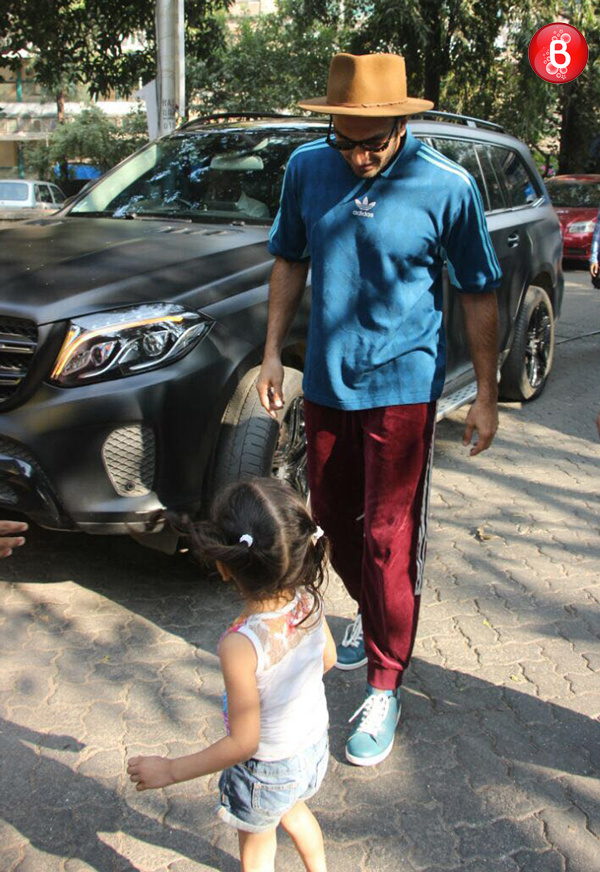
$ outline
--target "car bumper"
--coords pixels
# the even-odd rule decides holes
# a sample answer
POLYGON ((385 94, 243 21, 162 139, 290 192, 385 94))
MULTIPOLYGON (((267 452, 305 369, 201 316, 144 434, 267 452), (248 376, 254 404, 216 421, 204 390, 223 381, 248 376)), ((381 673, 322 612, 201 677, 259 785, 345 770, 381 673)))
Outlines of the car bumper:
POLYGON ((76 388, 61 388, 43 383, 25 404, 0 414, 0 507, 20 512, 46 528, 105 534, 144 532, 165 508, 192 510, 201 503, 203 477, 229 392, 228 381, 234 378, 236 360, 249 350, 216 326, 189 355, 171 366, 128 378, 76 388))
POLYGON ((573 235, 565 234, 563 237, 563 259, 567 259, 589 261, 591 250, 592 234, 580 235, 573 235))

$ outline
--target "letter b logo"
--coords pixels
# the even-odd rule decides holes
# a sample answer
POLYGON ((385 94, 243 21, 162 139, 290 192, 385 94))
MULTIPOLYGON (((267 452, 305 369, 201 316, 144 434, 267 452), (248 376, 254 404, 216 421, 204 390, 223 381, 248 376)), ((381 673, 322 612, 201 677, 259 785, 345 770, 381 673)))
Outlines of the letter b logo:
POLYGON ((534 71, 539 77, 548 82, 560 84, 572 81, 582 73, 587 63, 588 57, 588 48, 586 40, 580 32, 571 25, 563 22, 549 24, 537 31, 529 45, 529 61, 534 71))
POLYGON ((571 57, 567 50, 567 41, 566 37, 568 36, 568 40, 570 43, 570 36, 566 35, 561 39, 553 39, 550 44, 550 63, 558 68, 567 68, 571 61, 571 57))

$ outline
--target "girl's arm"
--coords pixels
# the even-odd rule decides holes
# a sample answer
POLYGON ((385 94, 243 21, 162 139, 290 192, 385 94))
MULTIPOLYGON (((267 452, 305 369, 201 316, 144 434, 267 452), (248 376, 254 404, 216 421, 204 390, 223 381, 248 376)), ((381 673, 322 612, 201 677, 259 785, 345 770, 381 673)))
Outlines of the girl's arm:
POLYGON ((325 617, 323 616, 324 627, 326 636, 326 643, 323 660, 324 666, 324 673, 330 670, 335 664, 337 660, 337 652, 336 645, 325 617))
POLYGON ((161 787, 220 771, 252 757, 258 747, 260 735, 260 707, 256 676, 257 658, 254 647, 248 638, 239 633, 232 632, 225 636, 218 647, 227 694, 230 734, 202 751, 185 756, 172 759, 161 757, 136 757, 128 761, 128 772, 138 791, 161 787))

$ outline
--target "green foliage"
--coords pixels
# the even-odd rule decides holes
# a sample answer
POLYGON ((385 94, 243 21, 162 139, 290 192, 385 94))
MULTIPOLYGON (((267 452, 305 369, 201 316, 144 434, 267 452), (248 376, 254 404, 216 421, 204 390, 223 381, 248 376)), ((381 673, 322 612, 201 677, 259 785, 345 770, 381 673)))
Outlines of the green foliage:
POLYGON ((576 4, 569 4, 569 22, 584 34, 590 50, 587 66, 581 75, 571 83, 558 85, 543 82, 532 70, 528 58, 529 42, 537 30, 544 25, 565 17, 565 6, 560 0, 528 0, 512 11, 507 38, 506 53, 495 66, 496 80, 491 92, 493 96, 492 109, 494 119, 506 126, 509 131, 526 142, 547 163, 550 156, 555 170, 566 172, 600 171, 599 157, 594 162, 590 155, 591 144, 600 133, 600 11, 595 0, 581 0, 576 4))
POLYGON ((190 92, 194 95, 195 109, 205 112, 216 111, 264 111, 297 110, 296 104, 299 99, 324 92, 331 55, 347 48, 351 32, 334 23, 308 22, 295 10, 295 3, 280 2, 278 12, 254 18, 244 17, 233 32, 228 32, 222 19, 221 24, 224 40, 224 48, 207 63, 188 64, 188 80, 190 92))
MULTIPOLYGON (((85 83, 91 96, 106 95, 112 88, 127 96, 138 86, 140 78, 147 81, 155 77, 156 66, 155 47, 155 0, 3 0, 0 4, 0 33, 5 34, 0 51, 3 64, 15 67, 20 62, 9 55, 24 50, 35 52, 34 74, 37 81, 54 94, 76 83, 85 83), (134 33, 141 33, 145 38, 146 48, 133 52, 123 51, 123 42, 134 33)), ((201 58, 210 56, 220 45, 221 34, 212 17, 217 10, 227 7, 233 0, 186 0, 186 49, 201 58)))
MULTIPOLYGON (((280 0, 277 13, 238 20, 233 28, 224 15, 232 0, 186 0, 187 91, 196 111, 297 111, 297 99, 325 94, 330 57, 337 51, 367 52, 388 51, 405 55, 410 95, 431 98, 437 109, 485 118, 503 124, 507 130, 527 142, 546 161, 551 150, 562 171, 600 169, 589 157, 590 145, 600 134, 600 10, 597 0, 583 0, 565 4, 563 0, 280 0), (566 7, 572 24, 584 33, 591 51, 587 68, 574 83, 559 85, 545 83, 530 69, 527 46, 538 28, 563 16, 566 7)), ((32 42, 39 50, 35 71, 39 81, 54 92, 66 82, 86 82, 93 95, 115 87, 126 93, 137 85, 138 77, 154 78, 154 0, 0 0, 0 31, 12 34, 2 52, 14 51, 32 42), (147 35, 147 50, 129 55, 122 51, 123 36, 138 30, 147 35)))
POLYGON ((28 164, 39 178, 50 178, 55 164, 65 160, 86 161, 104 171, 109 169, 142 146, 148 139, 146 113, 135 109, 122 119, 122 123, 120 127, 97 107, 92 105, 86 108, 72 120, 58 126, 52 134, 48 145, 40 145, 29 150, 27 157, 28 164))

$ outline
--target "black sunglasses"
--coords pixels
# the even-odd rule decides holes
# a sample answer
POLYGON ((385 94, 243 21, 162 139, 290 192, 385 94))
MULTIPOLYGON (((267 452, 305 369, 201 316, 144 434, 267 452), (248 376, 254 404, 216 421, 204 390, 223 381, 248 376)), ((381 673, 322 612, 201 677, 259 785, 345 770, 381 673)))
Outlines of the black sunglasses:
POLYGON ((357 147, 360 147, 369 152, 377 153, 385 150, 389 145, 397 130, 398 119, 395 119, 392 129, 386 139, 382 140, 376 140, 372 139, 361 141, 354 141, 346 138, 340 139, 335 138, 337 135, 333 129, 333 118, 330 117, 328 133, 326 141, 328 145, 337 150, 342 151, 350 151, 357 147))

